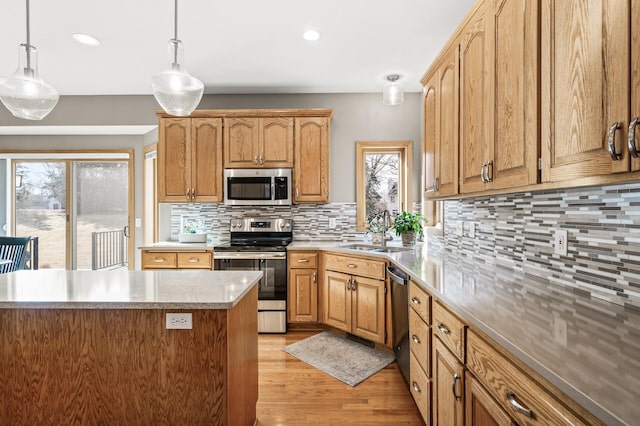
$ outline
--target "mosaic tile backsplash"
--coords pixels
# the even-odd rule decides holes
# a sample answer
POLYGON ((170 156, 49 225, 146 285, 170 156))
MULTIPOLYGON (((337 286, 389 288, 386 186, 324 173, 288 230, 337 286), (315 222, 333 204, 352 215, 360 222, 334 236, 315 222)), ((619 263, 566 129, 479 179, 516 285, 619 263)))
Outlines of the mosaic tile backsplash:
POLYGON ((488 263, 509 267, 522 272, 544 278, 555 284, 568 286, 580 292, 618 304, 640 308, 640 183, 599 187, 579 188, 531 193, 531 192, 445 201, 445 237, 429 236, 429 244, 441 245, 445 250, 480 259, 488 263), (568 256, 554 254, 554 234, 556 229, 568 230, 568 256), (470 236, 471 222, 476 224, 475 239, 470 236), (461 221, 463 232, 459 235, 461 221))

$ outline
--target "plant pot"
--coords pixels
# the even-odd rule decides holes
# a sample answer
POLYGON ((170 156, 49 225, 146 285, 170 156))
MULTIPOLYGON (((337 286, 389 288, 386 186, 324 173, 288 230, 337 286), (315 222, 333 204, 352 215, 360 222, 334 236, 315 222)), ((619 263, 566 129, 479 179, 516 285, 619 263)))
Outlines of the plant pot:
POLYGON ((207 237, 207 233, 180 233, 178 236, 178 241, 181 243, 202 243, 206 242, 207 237))
POLYGON ((383 232, 373 232, 372 234, 371 232, 372 244, 377 245, 381 245, 385 236, 383 232))
POLYGON ((415 243, 415 234, 412 230, 408 232, 404 232, 401 234, 402 244, 404 246, 413 246, 415 243))

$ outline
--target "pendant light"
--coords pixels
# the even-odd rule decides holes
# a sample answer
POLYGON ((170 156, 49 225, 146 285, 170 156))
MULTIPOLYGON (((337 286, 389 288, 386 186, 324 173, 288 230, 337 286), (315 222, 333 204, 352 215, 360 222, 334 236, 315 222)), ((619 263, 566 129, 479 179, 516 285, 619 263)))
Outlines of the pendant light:
POLYGON ((19 118, 33 120, 41 120, 52 111, 58 101, 59 96, 56 90, 39 77, 37 62, 37 52, 35 47, 30 44, 30 13, 29 0, 26 0, 26 43, 19 45, 19 61, 17 70, 13 75, 0 79, 0 99, 13 115, 19 118))
POLYGON ((401 87, 397 82, 400 77, 398 74, 389 74, 386 78, 389 82, 384 86, 383 91, 383 105, 398 105, 403 103, 404 99, 404 95, 403 91, 401 87))
POLYGON ((151 83, 154 96, 162 108, 169 114, 177 116, 186 116, 192 113, 199 103, 202 97, 204 87, 202 82, 188 73, 184 66, 184 50, 182 42, 178 38, 177 32, 178 24, 178 0, 175 0, 174 29, 174 38, 169 40, 168 46, 169 60, 169 69, 151 77, 151 83))

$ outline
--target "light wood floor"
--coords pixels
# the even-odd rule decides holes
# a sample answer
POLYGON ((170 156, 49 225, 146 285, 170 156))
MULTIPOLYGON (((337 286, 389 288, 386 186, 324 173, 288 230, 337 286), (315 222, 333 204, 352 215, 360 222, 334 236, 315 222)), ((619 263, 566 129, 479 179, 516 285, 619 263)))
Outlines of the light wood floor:
POLYGON ((296 331, 281 335, 259 335, 259 397, 257 407, 258 426, 283 425, 395 425, 423 425, 416 407, 395 362, 355 387, 351 387, 314 368, 281 350, 285 346, 317 333, 306 331, 296 331))

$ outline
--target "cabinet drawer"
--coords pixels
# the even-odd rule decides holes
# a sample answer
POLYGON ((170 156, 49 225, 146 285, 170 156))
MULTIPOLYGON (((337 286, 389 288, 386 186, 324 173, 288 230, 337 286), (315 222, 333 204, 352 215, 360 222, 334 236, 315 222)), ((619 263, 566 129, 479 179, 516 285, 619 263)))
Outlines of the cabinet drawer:
POLYGON ((377 260, 351 257, 331 254, 327 254, 325 258, 326 262, 326 269, 377 279, 384 280, 386 276, 385 266, 385 262, 377 260))
POLYGON ((428 325, 431 325, 431 296, 429 295, 417 284, 410 280, 409 295, 409 304, 422 318, 428 325))
POLYGON ((317 253, 313 252, 289 252, 289 268, 293 269, 298 268, 317 268, 317 253))
POLYGON ((164 252, 146 251, 141 252, 141 261, 142 269, 173 269, 177 267, 177 254, 174 252, 164 252))
POLYGON ((177 264, 178 268, 183 269, 212 269, 211 252, 177 252, 177 264))
POLYGON ((431 377, 430 358, 431 334, 430 328, 413 309, 409 309, 409 324, 410 348, 417 361, 429 378, 431 377))
POLYGON ((528 376, 513 363, 476 334, 469 330, 468 336, 467 365, 484 387, 518 424, 527 425, 533 425, 572 424, 577 425, 588 424, 579 418, 536 382, 528 376))
POLYGON ((431 408, 431 383, 427 376, 421 367, 413 353, 410 353, 410 381, 409 385, 411 393, 422 416, 427 426, 430 426, 431 408))
POLYGON ((438 336, 443 343, 462 361, 464 361, 464 323, 440 304, 437 300, 433 305, 433 333, 438 336))

